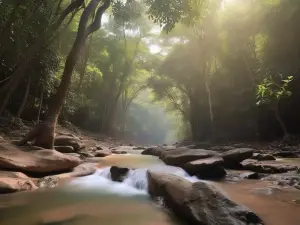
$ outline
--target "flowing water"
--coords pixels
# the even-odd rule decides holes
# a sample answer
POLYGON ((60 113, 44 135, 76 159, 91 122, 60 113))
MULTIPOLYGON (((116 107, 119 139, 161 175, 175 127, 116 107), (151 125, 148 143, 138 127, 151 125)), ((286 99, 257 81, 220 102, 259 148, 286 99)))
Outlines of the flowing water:
MULTIPOLYGON (((199 180, 194 177, 190 177, 186 172, 179 168, 164 165, 158 158, 150 156, 134 155, 115 155, 99 160, 99 168, 95 174, 88 176, 74 179, 58 188, 18 194, 0 196, 0 225, 13 225, 17 224, 28 225, 92 225, 96 224, 119 225, 133 224, 138 225, 174 225, 180 224, 161 208, 151 202, 147 193, 147 185, 146 173, 147 169, 175 174, 194 182, 199 180), (127 177, 122 183, 114 182, 110 180, 110 166, 138 168, 130 171, 127 177)), ((229 184, 222 182, 215 182, 214 184, 227 194, 233 200, 250 208, 254 211, 265 221, 267 225, 300 225, 300 206, 296 204, 293 200, 300 199, 299 192, 290 189, 282 190, 272 189, 269 183, 258 181, 244 181, 244 182, 233 184, 229 184)))

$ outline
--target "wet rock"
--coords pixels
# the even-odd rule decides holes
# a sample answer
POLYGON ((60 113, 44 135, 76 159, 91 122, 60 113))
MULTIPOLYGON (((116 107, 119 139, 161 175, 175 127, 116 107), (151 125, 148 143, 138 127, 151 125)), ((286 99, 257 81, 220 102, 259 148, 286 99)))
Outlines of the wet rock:
POLYGON ((96 149, 99 150, 103 150, 103 149, 100 145, 96 145, 96 149))
POLYGON ((138 147, 133 147, 133 150, 145 150, 147 148, 140 146, 136 146, 138 147))
POLYGON ((223 167, 224 160, 222 158, 218 157, 211 157, 213 158, 201 159, 187 163, 182 167, 191 175, 195 175, 200 178, 203 179, 216 179, 223 178, 226 174, 226 172, 223 167))
POLYGON ((172 149, 164 150, 161 154, 160 158, 167 164, 169 165, 182 167, 186 163, 200 159, 203 159, 211 157, 216 155, 216 152, 207 150, 199 149, 198 149, 176 148, 178 149, 172 149))
POLYGON ((295 158, 299 157, 297 153, 293 151, 279 151, 281 152, 277 152, 272 155, 276 157, 289 158, 295 158))
POLYGON ((77 153, 63 153, 66 155, 74 157, 81 158, 81 155, 77 153))
POLYGON ((161 155, 162 151, 163 151, 167 148, 161 147, 150 147, 146 149, 140 154, 145 155, 159 156, 158 157, 161 155))
POLYGON ((262 177, 259 173, 255 172, 244 172, 246 173, 242 173, 241 176, 240 174, 241 178, 246 179, 260 179, 262 177))
POLYGON ((250 160, 246 160, 242 162, 242 165, 244 169, 249 170, 254 172, 263 173, 267 173, 271 174, 276 173, 284 173, 290 171, 296 170, 298 166, 286 164, 280 163, 271 163, 262 161, 250 160))
POLYGON ((0 193, 10 193, 20 191, 28 191, 37 189, 37 187, 29 177, 24 174, 19 172, 1 171, 0 172, 0 193))
POLYGON ((218 190, 209 184, 202 182, 193 183, 183 178, 174 175, 162 173, 148 172, 148 178, 149 186, 148 191, 153 198, 160 197, 162 198, 165 205, 172 210, 175 215, 180 218, 188 224, 195 225, 203 224, 204 225, 216 225, 216 220, 219 225, 239 224, 240 225, 258 225, 263 224, 262 220, 253 212, 243 206, 237 204, 228 199, 218 190))
POLYGON ((90 175, 95 173, 97 169, 97 165, 99 164, 96 163, 85 163, 81 164, 73 169, 72 176, 74 177, 78 177, 90 175))
POLYGON ((251 159, 255 159, 261 161, 268 161, 275 160, 277 159, 273 156, 269 154, 254 153, 252 157, 251 158, 251 159))
POLYGON ((128 168, 124 168, 113 166, 110 168, 111 178, 112 181, 121 182, 124 180, 127 175, 129 171, 129 169, 128 168))
POLYGON ((74 153, 75 152, 73 147, 71 146, 56 146, 54 147, 58 152, 65 153, 74 153))
POLYGON ((70 170, 80 164, 81 161, 77 158, 59 152, 55 150, 51 150, 47 149, 35 151, 25 152, 19 149, 13 145, 9 143, 5 142, 6 143, 0 143, 0 169, 6 169, 22 171, 29 172, 37 174, 49 173, 65 171, 70 170))
POLYGON ((45 176, 47 177, 40 178, 37 182, 37 186, 40 188, 53 188, 58 186, 59 184, 59 178, 55 176, 45 176))
POLYGON ((4 178, 0 177, 0 193, 9 193, 21 191, 29 191, 37 189, 37 186, 30 180, 26 180, 14 178, 4 178))
POLYGON ((75 152, 79 151, 82 147, 83 149, 83 144, 82 144, 80 139, 79 138, 75 136, 62 135, 60 136, 56 136, 55 138, 54 145, 57 146, 72 146, 75 152))
POLYGON ((250 148, 236 148, 238 149, 233 149, 225 152, 221 154, 221 156, 224 160, 224 165, 226 168, 235 169, 239 169, 240 167, 240 163, 244 160, 252 157, 254 150, 250 148))
POLYGON ((299 189, 300 181, 300 174, 297 173, 297 171, 291 171, 289 172, 284 173, 280 174, 275 174, 267 176, 269 177, 264 178, 264 180, 273 181, 275 181, 277 185, 284 186, 289 185, 287 186, 292 186, 298 189, 299 189))
POLYGON ((228 151, 236 148, 232 146, 214 146, 209 149, 211 150, 221 152, 228 151))
POLYGON ((108 156, 112 154, 113 153, 109 151, 99 150, 101 151, 97 150, 94 154, 95 157, 104 157, 108 156))
POLYGON ((88 157, 95 157, 93 156, 95 155, 90 152, 85 151, 82 151, 78 152, 81 156, 85 158, 88 157))

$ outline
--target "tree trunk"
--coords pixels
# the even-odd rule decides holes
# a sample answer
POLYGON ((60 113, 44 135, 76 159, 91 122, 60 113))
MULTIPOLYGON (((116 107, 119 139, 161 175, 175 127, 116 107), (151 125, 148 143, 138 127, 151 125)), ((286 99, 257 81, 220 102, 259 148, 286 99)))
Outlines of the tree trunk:
POLYGON ((194 103, 196 102, 190 100, 190 118, 189 120, 191 128, 192 138, 193 141, 198 141, 200 140, 202 135, 200 127, 199 115, 198 114, 197 103, 194 103))
POLYGON ((29 75, 26 89, 24 97, 20 107, 17 113, 17 118, 20 118, 26 105, 29 93, 31 81, 31 76, 29 75))
POLYGON ((44 89, 44 83, 42 83, 42 86, 40 96, 40 101, 38 113, 37 117, 37 121, 35 122, 39 123, 40 119, 41 111, 43 103, 44 89))
POLYGON ((206 90, 208 95, 208 99, 209 111, 210 115, 211 129, 212 135, 214 139, 215 137, 215 133, 214 118, 213 110, 212 106, 211 93, 209 85, 206 80, 205 82, 206 90))
POLYGON ((54 137, 56 124, 66 96, 71 82, 71 77, 80 53, 89 34, 90 34, 99 29, 101 25, 101 20, 102 16, 105 11, 110 5, 110 1, 105 1, 103 5, 98 8, 95 19, 89 27, 86 27, 90 16, 93 10, 97 7, 101 0, 92 0, 89 4, 84 10, 81 16, 75 41, 69 54, 66 60, 61 82, 57 89, 57 91, 53 98, 51 103, 49 107, 49 111, 46 120, 42 123, 36 126, 21 142, 22 145, 28 141, 34 140, 36 145, 41 147, 46 148, 52 149, 54 145, 54 137))
POLYGON ((284 138, 289 136, 289 134, 285 125, 280 115, 280 111, 279 106, 280 101, 278 100, 275 106, 274 112, 275 110, 275 116, 284 134, 284 138))
POLYGON ((92 41, 92 37, 91 35, 88 45, 86 47, 84 54, 83 64, 81 65, 80 72, 79 71, 80 78, 78 86, 78 91, 82 90, 81 89, 82 84, 84 76, 86 71, 86 67, 87 65, 90 52, 92 41))

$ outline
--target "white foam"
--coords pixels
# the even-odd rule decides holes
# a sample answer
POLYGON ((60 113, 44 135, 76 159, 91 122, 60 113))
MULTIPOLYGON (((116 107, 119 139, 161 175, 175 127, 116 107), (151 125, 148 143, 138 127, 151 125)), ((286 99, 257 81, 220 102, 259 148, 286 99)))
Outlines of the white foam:
MULTIPOLYGON (((69 185, 82 189, 93 189, 98 191, 102 193, 109 193, 116 194, 122 196, 147 195, 148 186, 147 173, 147 169, 141 169, 129 170, 128 174, 122 183, 112 181, 110 173, 110 167, 105 167, 107 168, 99 169, 92 175, 81 177, 71 181, 69 185)), ((173 174, 184 178, 192 182, 196 182, 200 180, 194 176, 189 176, 183 169, 176 167, 164 165, 157 165, 149 169, 152 171, 161 172, 173 174)))

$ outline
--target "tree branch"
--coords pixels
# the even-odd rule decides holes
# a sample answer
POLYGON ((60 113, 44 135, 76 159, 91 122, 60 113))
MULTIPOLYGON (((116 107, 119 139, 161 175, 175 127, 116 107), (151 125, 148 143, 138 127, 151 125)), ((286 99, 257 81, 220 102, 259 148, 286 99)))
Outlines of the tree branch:
POLYGON ((111 0, 104 0, 103 4, 99 7, 96 13, 94 21, 88 26, 86 35, 88 36, 90 34, 96 31, 101 27, 101 23, 102 17, 104 13, 109 7, 111 3, 111 0))
POLYGON ((74 1, 70 4, 68 6, 61 14, 58 20, 54 23, 52 27, 55 29, 60 26, 60 24, 64 21, 67 16, 75 10, 79 8, 83 5, 84 1, 85 0, 76 0, 74 1))

